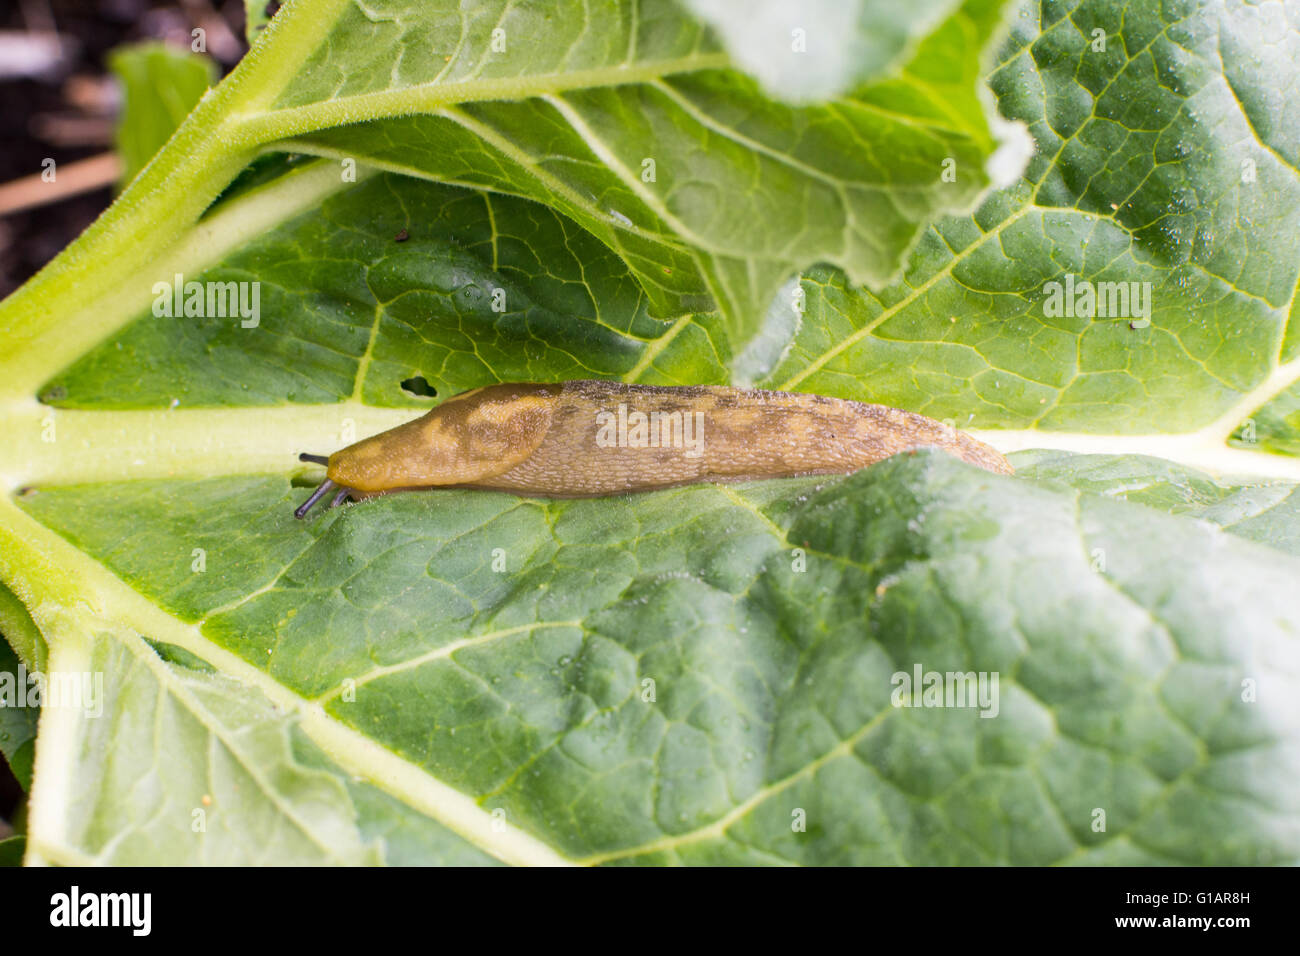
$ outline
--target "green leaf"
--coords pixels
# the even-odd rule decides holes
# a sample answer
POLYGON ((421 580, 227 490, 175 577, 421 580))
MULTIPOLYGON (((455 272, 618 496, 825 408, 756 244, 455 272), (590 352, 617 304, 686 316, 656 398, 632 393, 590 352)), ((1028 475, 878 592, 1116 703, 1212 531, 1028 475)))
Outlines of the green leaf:
POLYGON ((0 840, 0 867, 20 866, 25 848, 25 836, 15 836, 0 840))
POLYGON ((899 405, 966 427, 997 429, 999 447, 1147 453, 1214 470, 1300 478, 1292 457, 1300 443, 1294 389, 1300 370, 1296 291, 1300 282, 1300 239, 1294 227, 1300 204, 1300 122, 1279 91, 1297 88, 1300 35, 1285 23, 1280 5, 1100 2, 1025 4, 988 77, 1003 116, 1026 123, 1038 148, 1021 182, 991 196, 974 216, 943 219, 923 236, 901 282, 873 291, 852 287, 832 271, 814 271, 804 280, 808 309, 780 362, 760 383, 899 405), (1081 283, 1150 283, 1149 326, 1136 318, 1046 314, 1047 286, 1068 276, 1081 283))
POLYGON ((1277 390, 1269 400, 1257 409, 1233 432, 1230 441, 1236 447, 1269 451, 1277 454, 1294 456, 1300 453, 1300 384, 1293 384, 1283 390, 1277 390))
MULTIPOLYGON (((563 216, 522 200, 382 175, 326 198, 320 207, 255 236, 196 279, 210 281, 258 280, 263 324, 251 330, 226 317, 144 317, 52 379, 41 392, 48 404, 71 408, 129 408, 328 403, 354 399, 373 405, 417 408, 429 405, 401 388, 401 381, 423 374, 443 397, 495 378, 521 380, 619 375, 632 371, 648 346, 670 326, 648 317, 646 296, 615 255, 563 216), (237 377, 210 375, 213 357, 240 370, 237 377), (504 290, 505 312, 493 311, 493 289, 504 290), (334 223, 349 224, 343 237, 334 223)), ((682 377, 723 375, 717 363, 695 360, 682 377)), ((253 194, 247 203, 275 202, 253 194)))
MULTIPOLYGON (((835 100, 795 108, 764 97, 749 77, 734 68, 709 31, 669 0, 651 0, 632 6, 610 0, 541 5, 504 0, 478 5, 464 17, 452 3, 415 4, 386 0, 362 8, 343 0, 286 4, 236 70, 199 106, 139 187, 11 304, 15 331, 55 368, 120 326, 149 299, 149 274, 219 252, 184 238, 211 202, 260 151, 270 148, 337 154, 340 186, 352 178, 355 162, 368 160, 419 175, 513 192, 553 204, 618 252, 647 291, 656 315, 674 317, 718 307, 733 339, 752 339, 771 296, 790 273, 819 259, 838 263, 860 282, 894 275, 929 218, 973 206, 990 182, 984 168, 997 143, 978 93, 981 51, 998 32, 1002 0, 971 0, 923 39, 916 60, 835 100), (76 338, 52 332, 53 316, 33 302, 44 290, 63 289, 63 305, 81 319, 76 338), (74 280, 66 272, 77 258, 98 262, 93 295, 83 275, 74 280), (100 258, 119 234, 136 236, 128 257, 100 258)), ((832 26, 809 24, 826 42, 853 43, 832 26)))
POLYGON ((44 638, 23 601, 7 587, 0 585, 0 633, 5 637, 7 652, 11 652, 30 670, 40 670, 44 668, 48 655, 48 649, 44 638))
MULTIPOLYGON (((26 792, 31 789, 31 773, 39 710, 38 706, 19 706, 26 703, 26 678, 29 671, 6 641, 0 636, 0 695, 0 751, 14 776, 26 792)), ((14 600, 10 597, 0 597, 0 601, 14 600)))
POLYGON ((1296 35, 1275 6, 1090 2, 1023 8, 999 54, 985 57, 1001 16, 997 3, 809 4, 793 26, 764 4, 742 23, 722 1, 487 5, 461 16, 451 3, 289 3, 96 226, 1 308, 0 631, 53 674, 101 676, 103 708, 46 707, 36 754, 26 853, 30 863, 1295 863, 1300 860, 1300 612, 1293 595, 1300 550, 1290 392, 1296 381, 1296 120, 1276 91, 1296 85, 1296 35), (497 381, 591 378, 670 384, 752 382, 896 404, 970 427, 1015 460, 1017 477, 996 477, 933 453, 898 457, 847 478, 696 487, 629 498, 554 502, 459 490, 390 496, 297 521, 290 514, 319 475, 296 461, 402 422, 458 391, 497 381), (1151 324, 1045 313, 1046 284, 1064 278, 1152 282, 1151 324), (893 707, 896 679, 921 671, 998 675, 999 693, 985 707, 893 707), (154 313, 186 281, 258 284, 258 316, 154 313), (985 104, 1030 127, 1038 149, 1019 182, 1023 143, 985 104), (811 68, 767 55, 806 31, 811 68))
MULTIPOLYGON (((346 107, 346 101, 421 104, 412 116, 369 118, 362 125, 298 133, 288 145, 340 159, 365 160, 403 173, 484 187, 544 201, 570 216, 621 255, 646 290, 658 317, 718 308, 734 341, 747 342, 781 282, 801 266, 824 260, 844 268, 852 281, 879 283, 894 275, 927 220, 942 212, 970 207, 990 182, 984 168, 996 145, 977 86, 981 51, 999 29, 1001 0, 969 0, 935 23, 929 10, 903 18, 917 34, 906 58, 857 76, 848 69, 863 45, 895 33, 898 11, 870 6, 848 30, 831 4, 804 11, 811 52, 789 54, 801 62, 841 63, 821 102, 795 106, 762 98, 755 83, 727 68, 713 38, 663 3, 586 5, 544 19, 521 7, 482 12, 445 30, 447 55, 396 72, 347 74, 335 64, 361 46, 400 50, 413 41, 404 21, 352 12, 339 19, 340 38, 311 60, 312 82, 281 102, 291 116, 325 113, 316 101, 324 93, 347 92, 327 112, 346 107), (481 95, 496 83, 510 85, 509 101, 481 95), (509 37, 527 36, 526 49, 511 47, 509 37), (503 50, 492 45, 499 30, 503 50)), ((798 87, 780 81, 777 93, 799 92, 798 87)))
POLYGON ((103 675, 107 698, 102 715, 63 710, 51 712, 48 734, 77 748, 66 753, 73 791, 66 805, 59 805, 62 794, 37 806, 28 841, 39 856, 66 863, 231 865, 236 863, 335 864, 380 862, 386 843, 393 863, 439 861, 460 866, 493 861, 430 819, 410 815, 388 795, 346 774, 303 735, 297 721, 250 688, 225 676, 160 659, 159 650, 121 631, 95 633, 91 623, 89 640, 63 648, 60 664, 103 675))
POLYGON ((30 791, 38 720, 40 708, 27 691, 31 686, 28 679, 33 672, 44 673, 49 652, 45 640, 23 602, 4 585, 0 585, 0 681, 11 683, 0 695, 0 750, 15 778, 25 791, 30 791))
MULTIPOLYGON (((354 506, 305 526, 288 515, 296 494, 282 479, 221 479, 48 489, 27 501, 27 511, 126 582, 104 596, 153 637, 199 653, 241 684, 167 664, 131 635, 94 634, 68 668, 104 669, 116 694, 104 718, 68 726, 73 752, 102 754, 103 766, 72 764, 87 782, 139 779, 154 746, 96 746, 104 733, 121 740, 167 728, 166 752, 203 761, 206 772, 173 765, 149 771, 123 807, 121 785, 75 787, 92 797, 56 819, 33 813, 33 851, 59 858, 238 862, 268 839, 210 841, 183 832, 205 792, 256 835, 276 832, 286 859, 352 859, 399 850, 347 798, 341 772, 386 780, 411 821, 413 805, 499 858, 540 861, 761 863, 1274 863, 1295 861, 1298 610, 1289 592, 1300 560, 1140 504, 989 475, 936 453, 896 458, 845 480, 686 489, 616 501, 540 502, 466 491, 400 496, 354 506), (915 668, 1000 674, 997 720, 973 710, 892 707, 892 676, 915 668), (298 766, 299 732, 343 766, 298 766), (189 546, 206 548, 208 572, 188 574, 189 546), (293 558, 249 562, 279 538, 293 558), (468 809, 442 800, 446 787, 474 798, 468 809), (1106 810, 1106 833, 1092 831, 1096 807, 1106 810), (491 569, 496 548, 506 554, 507 574, 491 569), (1243 681, 1258 686, 1258 699, 1242 700, 1243 681), (159 501, 175 527, 158 526, 159 501), (114 510, 94 507, 112 493, 114 510)), ((446 836, 422 859, 445 863, 468 851, 446 836)))
POLYGON ((1229 482, 1163 460, 1140 456, 1085 456, 1046 452, 1031 452, 1013 456, 1018 476, 1059 482, 1084 491, 1144 504, 1172 514, 1191 515, 1210 522, 1230 532, 1300 557, 1300 495, 1294 482, 1229 482))
POLYGON ((115 144, 123 163, 122 182, 130 182, 169 138, 217 78, 216 66, 209 58, 156 42, 150 42, 116 49, 108 57, 108 66, 122 85, 122 110, 115 133, 115 144))

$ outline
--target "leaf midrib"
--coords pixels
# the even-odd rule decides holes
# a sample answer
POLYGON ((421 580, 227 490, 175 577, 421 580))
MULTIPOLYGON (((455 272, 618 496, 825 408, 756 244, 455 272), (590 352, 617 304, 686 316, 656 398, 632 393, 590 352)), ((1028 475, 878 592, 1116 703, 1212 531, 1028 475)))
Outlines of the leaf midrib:
POLYGON ((435 82, 336 98, 298 106, 238 115, 231 118, 242 135, 259 142, 269 142, 339 126, 415 114, 436 113, 444 108, 473 102, 534 99, 548 94, 647 83, 675 74, 732 68, 731 60, 723 53, 697 53, 690 56, 639 64, 482 79, 435 82))
MULTIPOLYGON (((60 409, 29 400, 0 406, 0 422, 11 437, 5 463, 0 468, 0 489, 13 493, 26 486, 57 485, 153 478, 193 478, 243 474, 315 475, 296 460, 299 451, 336 448, 349 442, 343 437, 344 422, 351 421, 356 438, 386 430, 421 415, 419 407, 381 408, 354 401, 331 404, 147 410, 102 410, 60 409), (41 440, 44 424, 53 422, 57 441, 48 444, 41 440), (213 471, 214 448, 221 448, 219 469, 213 471), (118 436, 115 443, 104 442, 107 435, 118 436)), ((1227 445, 1228 438, 1244 418, 1300 381, 1300 357, 1273 369, 1265 379, 1200 428, 1191 432, 1122 434, 1030 429, 967 429, 968 433, 1005 453, 1040 448, 1091 454, 1132 454, 1154 456, 1220 475, 1239 475, 1300 481, 1300 458, 1227 445)), ((652 361, 638 364, 640 372, 650 369, 652 361)))

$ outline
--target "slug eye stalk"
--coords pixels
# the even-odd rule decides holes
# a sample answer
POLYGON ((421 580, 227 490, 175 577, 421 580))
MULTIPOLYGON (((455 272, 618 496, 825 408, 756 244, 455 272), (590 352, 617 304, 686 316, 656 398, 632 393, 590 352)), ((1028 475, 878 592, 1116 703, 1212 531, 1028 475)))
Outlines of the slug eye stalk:
MULTIPOLYGON (((336 488, 340 489, 331 501, 328 507, 333 508, 340 506, 348 497, 352 489, 340 486, 331 479, 326 478, 303 504, 294 511, 295 518, 303 519, 317 502, 322 499, 325 495, 336 488)), ((326 456, 314 455, 303 453, 298 456, 300 461, 323 465, 327 465, 329 460, 326 456)))
MULTIPOLYGON (((336 483, 327 478, 322 482, 307 500, 298 508, 294 512, 294 516, 299 519, 304 518, 311 509, 319 500, 336 487, 336 483)), ((345 488, 342 494, 346 495, 347 491, 345 488)), ((334 503, 338 503, 337 497, 334 503)))

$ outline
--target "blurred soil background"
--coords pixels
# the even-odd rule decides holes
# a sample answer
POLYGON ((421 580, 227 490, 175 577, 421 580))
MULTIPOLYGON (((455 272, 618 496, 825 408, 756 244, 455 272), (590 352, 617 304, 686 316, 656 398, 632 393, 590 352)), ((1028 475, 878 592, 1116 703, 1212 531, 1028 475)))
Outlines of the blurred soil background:
MULTIPOLYGON (((245 52, 243 0, 188 0, 170 3, 147 0, 13 0, 0 5, 0 175, 0 187, 42 172, 42 161, 53 158, 60 178, 78 161, 104 158, 90 170, 102 180, 111 175, 113 124, 122 97, 106 63, 108 53, 119 45, 157 39, 189 51, 194 28, 203 28, 206 51, 224 75, 245 52)), ((109 184, 89 192, 23 210, 9 211, 0 203, 0 299, 8 295, 69 243, 110 203, 114 192, 109 184)))

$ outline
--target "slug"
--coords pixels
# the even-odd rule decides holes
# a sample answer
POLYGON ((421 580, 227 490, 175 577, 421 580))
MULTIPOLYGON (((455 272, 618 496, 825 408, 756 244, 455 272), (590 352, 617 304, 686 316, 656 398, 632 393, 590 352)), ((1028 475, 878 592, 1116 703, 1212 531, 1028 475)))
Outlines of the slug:
POLYGON ((335 491, 330 507, 388 492, 438 487, 490 489, 534 497, 592 497, 653 490, 688 484, 852 472, 900 452, 932 445, 991 472, 1011 474, 1011 465, 995 450, 933 419, 894 408, 808 394, 714 386, 660 387, 585 380, 550 384, 499 384, 457 394, 420 418, 358 442, 329 456, 302 454, 300 460, 327 465, 327 478, 294 514, 301 519, 323 496, 335 491))

